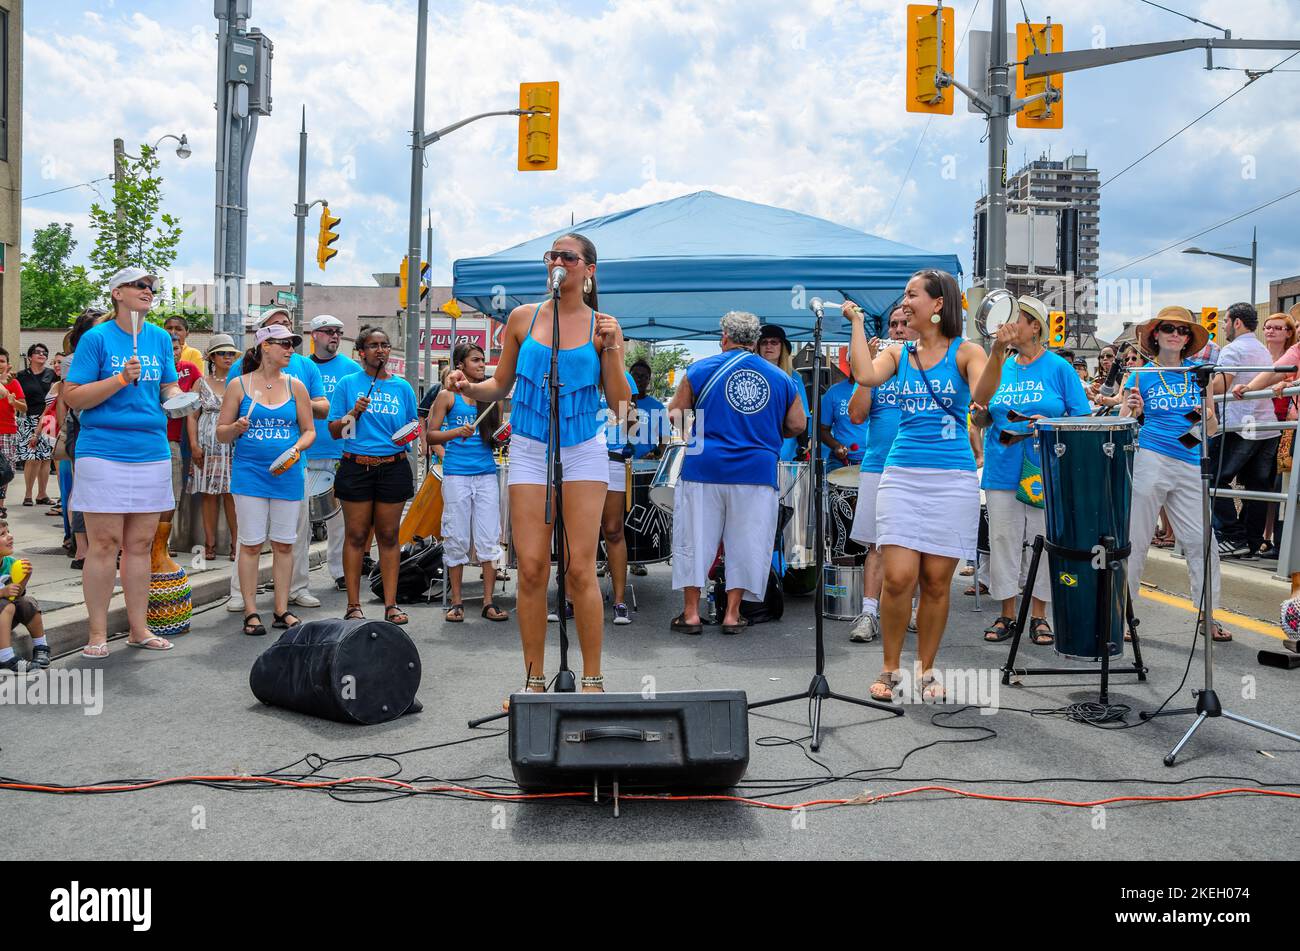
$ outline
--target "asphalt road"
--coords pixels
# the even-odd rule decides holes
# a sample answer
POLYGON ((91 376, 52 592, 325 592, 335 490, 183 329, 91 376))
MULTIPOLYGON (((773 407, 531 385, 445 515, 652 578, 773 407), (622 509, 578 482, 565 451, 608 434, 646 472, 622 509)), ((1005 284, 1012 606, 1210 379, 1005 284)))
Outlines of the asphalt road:
MULTIPOLYGON (((120 859, 653 858, 742 859, 874 858, 1247 859, 1293 857, 1294 837, 1267 831, 1295 816, 1296 800, 1240 795, 1194 802, 1113 804, 1100 808, 977 800, 931 791, 864 805, 785 812, 726 802, 623 802, 617 819, 609 801, 463 801, 427 796, 364 804, 291 789, 232 792, 194 786, 168 786, 140 792, 92 796, 1 792, 12 858, 120 859)), ((170 654, 130 650, 118 639, 103 669, 103 711, 90 717, 78 706, 16 705, 0 710, 0 775, 25 782, 74 784, 114 780, 267 772, 314 753, 328 758, 400 751, 401 776, 500 786, 511 777, 504 733, 466 730, 466 719, 491 712, 521 679, 516 626, 482 621, 472 601, 466 624, 444 624, 437 606, 413 608, 409 632, 422 653, 424 712, 376 727, 347 726, 263 706, 249 693, 247 671, 271 640, 242 637, 237 616, 217 607, 202 614, 170 654), (419 749, 473 737, 478 739, 437 749, 419 749)), ((983 794, 1089 801, 1118 795, 1165 796, 1246 785, 1300 783, 1300 745, 1225 720, 1209 721, 1170 770, 1161 761, 1191 720, 1181 716, 1115 732, 1015 710, 1052 709, 1098 696, 1095 678, 1051 677, 999 689, 996 712, 934 716, 944 708, 907 704, 903 718, 833 702, 826 707, 824 747, 808 753, 805 703, 758 710, 750 717, 751 759, 742 794, 782 804, 892 792, 935 783, 983 794), (776 788, 852 772, 853 778, 784 795, 776 788)), ((641 690, 648 676, 659 690, 741 687, 753 700, 805 689, 813 664, 811 599, 788 600, 786 618, 730 638, 709 627, 701 638, 672 634, 667 623, 680 607, 664 565, 637 581, 640 608, 631 627, 606 627, 605 668, 609 690, 641 690)), ((1297 673, 1258 666, 1255 652, 1278 642, 1261 634, 1238 630, 1236 642, 1216 651, 1217 685, 1225 706, 1242 715, 1296 731, 1297 673)), ((1111 701, 1148 710, 1175 690, 1187 664, 1192 615, 1179 606, 1141 599, 1147 683, 1117 676, 1111 701)), ((984 645, 978 633, 994 616, 987 601, 982 615, 957 590, 941 659, 945 667, 974 669, 989 688, 1007 647, 984 645)), ((862 696, 879 669, 880 644, 851 644, 846 622, 827 621, 827 668, 833 689, 862 696)), ((388 775, 392 762, 364 759, 325 768, 330 775, 388 775)), ((1057 665, 1051 649, 1026 647, 1027 664, 1057 665)), ((318 614, 340 616, 345 597, 330 591, 318 614)), ((90 668, 93 662, 68 657, 56 669, 90 668)), ((1197 653, 1188 685, 1198 685, 1203 662, 1197 653)))

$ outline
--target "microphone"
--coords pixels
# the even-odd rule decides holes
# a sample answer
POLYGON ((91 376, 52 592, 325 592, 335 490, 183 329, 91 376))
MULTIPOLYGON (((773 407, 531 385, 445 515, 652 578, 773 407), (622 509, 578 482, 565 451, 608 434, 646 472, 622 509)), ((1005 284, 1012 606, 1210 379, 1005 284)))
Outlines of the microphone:
POLYGON ((552 269, 550 276, 549 288, 553 293, 558 293, 566 275, 566 271, 563 267, 557 266, 552 269))
MULTIPOLYGON (((829 307, 837 309, 842 307, 842 302, 824 301, 821 298, 815 297, 809 301, 809 306, 812 311, 820 316, 823 309, 829 307)), ((851 306, 860 311, 862 309, 858 305, 852 302, 848 302, 851 306)))
POLYGON ((1120 374, 1123 372, 1124 366, 1117 356, 1113 361, 1107 376, 1100 389, 1100 395, 1104 396, 1108 398, 1113 398, 1118 392, 1118 385, 1120 374))

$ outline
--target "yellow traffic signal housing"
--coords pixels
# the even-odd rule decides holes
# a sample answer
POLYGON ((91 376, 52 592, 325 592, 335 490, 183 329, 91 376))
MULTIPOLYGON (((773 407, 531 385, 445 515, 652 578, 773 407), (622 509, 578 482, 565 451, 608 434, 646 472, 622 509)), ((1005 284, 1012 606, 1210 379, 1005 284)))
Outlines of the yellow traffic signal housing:
MULTIPOLYGON (((1058 92, 1063 89, 1063 74, 1058 73, 1026 79, 1023 62, 1033 53, 1063 52, 1063 26, 1057 24, 1032 24, 1032 35, 1029 24, 1019 22, 1016 26, 1017 50, 1016 85, 1015 96, 1021 99, 1046 92, 1049 85, 1058 92)), ((1016 112, 1016 128, 1034 128, 1063 129, 1063 101, 1059 100, 1053 103, 1039 100, 1016 112)))
POLYGON ((1200 317, 1199 322, 1208 332, 1210 340, 1217 344, 1220 343, 1219 338, 1219 311, 1217 307, 1203 307, 1200 312, 1200 317))
POLYGON ((940 86, 937 80, 940 72, 952 77, 955 63, 953 8, 909 3, 906 14, 906 108, 908 112, 953 115, 955 95, 951 86, 940 86))
MULTIPOLYGON (((408 258, 402 258, 399 270, 399 309, 405 310, 408 305, 409 275, 408 270, 408 258)), ((429 290, 428 280, 430 272, 430 266, 428 262, 421 262, 421 268, 419 297, 422 302, 427 295, 429 290)))
POLYGON ((330 246, 339 239, 339 234, 333 230, 341 222, 341 218, 330 215, 328 205, 323 205, 321 214, 317 256, 317 262, 320 269, 324 270, 328 261, 339 252, 330 246))
POLYGON ((1066 340, 1066 313, 1062 311, 1051 311, 1049 315, 1049 326, 1048 347, 1053 348, 1063 348, 1066 340))
POLYGON ((520 116, 518 134, 518 171, 553 170, 557 168, 557 147, 559 82, 544 82, 539 83, 520 83, 519 109, 524 110, 545 110, 536 114, 520 116))

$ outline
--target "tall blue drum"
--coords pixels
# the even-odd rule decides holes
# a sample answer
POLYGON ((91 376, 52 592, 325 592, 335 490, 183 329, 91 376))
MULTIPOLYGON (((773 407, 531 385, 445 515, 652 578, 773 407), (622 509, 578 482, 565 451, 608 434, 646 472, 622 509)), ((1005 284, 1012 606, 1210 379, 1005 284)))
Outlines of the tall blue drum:
POLYGON ((1037 424, 1045 502, 1046 550, 1051 589, 1056 653, 1075 659, 1101 661, 1099 643, 1107 642, 1110 657, 1121 655, 1123 648, 1133 457, 1136 447, 1137 420, 1127 417, 1073 417, 1039 420, 1037 424), (1109 573, 1101 569, 1105 564, 1118 562, 1118 567, 1109 573))

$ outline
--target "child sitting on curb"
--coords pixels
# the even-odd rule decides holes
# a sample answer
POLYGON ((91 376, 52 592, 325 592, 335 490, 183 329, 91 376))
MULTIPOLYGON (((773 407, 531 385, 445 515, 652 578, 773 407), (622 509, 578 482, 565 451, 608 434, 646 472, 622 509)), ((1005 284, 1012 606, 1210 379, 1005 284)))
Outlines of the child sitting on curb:
POLYGON ((0 669, 22 675, 35 670, 48 668, 50 664, 50 651, 44 630, 40 609, 36 601, 24 593, 32 570, 30 561, 13 557, 14 541, 7 523, 0 521, 0 585, 0 669), (17 657, 12 646, 13 627, 18 624, 25 625, 34 640, 33 657, 30 662, 17 657), (11 579, 17 567, 21 579, 16 583, 11 579))

